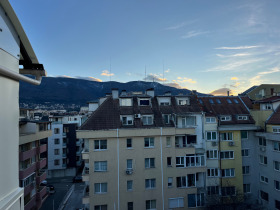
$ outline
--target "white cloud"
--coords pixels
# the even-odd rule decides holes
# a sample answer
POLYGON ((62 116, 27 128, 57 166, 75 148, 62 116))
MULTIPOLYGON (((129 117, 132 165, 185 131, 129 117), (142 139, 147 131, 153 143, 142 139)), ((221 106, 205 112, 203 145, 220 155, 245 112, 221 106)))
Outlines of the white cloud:
POLYGON ((174 30, 179 29, 185 26, 190 25, 198 21, 196 20, 190 20, 192 21, 187 21, 179 23, 175 25, 165 28, 165 30, 174 30))
POLYGON ((177 77, 177 80, 172 80, 175 81, 178 83, 189 83, 193 84, 198 83, 196 81, 190 78, 184 77, 177 77))
POLYGON ((172 83, 166 83, 163 85, 173 87, 175 88, 182 89, 182 88, 178 83, 174 82, 172 83))
POLYGON ((277 67, 273 68, 271 71, 259 72, 258 75, 264 75, 273 73, 280 72, 280 69, 277 67))
POLYGON ((225 58, 230 57, 239 57, 248 56, 252 54, 246 53, 239 53, 237 54, 227 55, 219 54, 215 54, 219 57, 225 58))
POLYGON ((103 70, 101 74, 103 76, 109 76, 107 77, 111 76, 114 76, 114 73, 111 73, 107 70, 103 70))
POLYGON ((219 47, 214 49, 230 50, 237 50, 248 49, 257 48, 261 46, 254 45, 252 46, 244 46, 230 47, 219 47))
POLYGON ((200 35, 209 33, 209 31, 190 31, 185 35, 181 36, 181 38, 186 39, 198 36, 200 35))
POLYGON ((222 88, 215 90, 209 93, 216 96, 227 96, 228 90, 229 92, 230 96, 231 95, 234 93, 228 88, 222 88))
POLYGON ((163 75, 152 74, 150 74, 146 76, 147 77, 143 79, 146 80, 151 81, 155 81, 162 82, 167 81, 167 79, 165 78, 159 77, 163 75))
POLYGON ((166 73, 169 73, 170 71, 170 69, 165 70, 166 73))
POLYGON ((92 77, 88 76, 90 77, 85 77, 77 76, 74 78, 87 80, 91 81, 102 82, 102 80, 97 78, 92 77))

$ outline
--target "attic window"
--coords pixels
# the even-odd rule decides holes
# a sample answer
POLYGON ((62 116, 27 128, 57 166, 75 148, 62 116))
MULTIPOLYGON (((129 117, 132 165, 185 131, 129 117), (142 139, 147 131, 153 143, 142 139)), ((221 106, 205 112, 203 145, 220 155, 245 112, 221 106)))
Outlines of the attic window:
POLYGON ((163 106, 169 106, 171 104, 168 102, 160 102, 160 105, 163 106))
POLYGON ((122 116, 122 124, 125 125, 133 125, 133 117, 131 116, 122 116))
POLYGON ((146 115, 142 117, 143 126, 144 125, 152 125, 153 123, 153 116, 151 115, 146 115))
POLYGON ((139 105, 142 106, 149 106, 150 104, 150 100, 148 99, 140 99, 139 101, 139 105))
POLYGON ((237 99, 233 99, 236 104, 240 104, 239 103, 237 99))
POLYGON ((232 104, 232 101, 229 99, 227 99, 227 102, 230 104, 232 104))
POLYGON ((265 104, 264 109, 267 110, 271 110, 272 108, 272 104, 265 104))
POLYGON ((132 106, 132 99, 130 98, 124 98, 120 100, 120 106, 132 106))
POLYGON ((240 120, 248 120, 248 116, 238 116, 237 119, 240 120))
POLYGON ((200 98, 199 100, 200 104, 203 104, 203 102, 200 98))
POLYGON ((221 103, 220 99, 216 99, 216 101, 218 104, 222 104, 221 103))
POLYGON ((228 115, 224 116, 226 115, 220 117, 221 122, 222 121, 231 121, 231 116, 228 115))
POLYGON ((214 101, 211 99, 209 99, 209 102, 212 104, 214 104, 214 101))

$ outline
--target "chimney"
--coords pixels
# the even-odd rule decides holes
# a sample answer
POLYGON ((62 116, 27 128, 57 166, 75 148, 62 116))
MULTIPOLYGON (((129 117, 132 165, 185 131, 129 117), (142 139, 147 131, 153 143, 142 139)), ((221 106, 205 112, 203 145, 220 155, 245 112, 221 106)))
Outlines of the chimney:
POLYGON ((164 95, 167 96, 171 96, 171 91, 166 91, 164 95))
POLYGON ((146 94, 152 97, 154 97, 154 88, 151 88, 146 90, 146 94))
POLYGON ((110 97, 111 95, 111 93, 106 93, 106 95, 105 93, 106 97, 110 97))
POLYGON ((197 91, 196 90, 192 90, 192 94, 195 95, 197 95, 197 91))
POLYGON ((230 91, 227 91, 227 96, 229 96, 230 91))
POLYGON ((99 105, 98 102, 88 102, 89 106, 89 112, 93 112, 97 109, 99 105))
POLYGON ((113 99, 118 99, 119 95, 119 91, 118 88, 112 88, 112 95, 113 99))
POLYGON ((122 96, 126 96, 127 95, 126 90, 122 90, 120 95, 122 96))

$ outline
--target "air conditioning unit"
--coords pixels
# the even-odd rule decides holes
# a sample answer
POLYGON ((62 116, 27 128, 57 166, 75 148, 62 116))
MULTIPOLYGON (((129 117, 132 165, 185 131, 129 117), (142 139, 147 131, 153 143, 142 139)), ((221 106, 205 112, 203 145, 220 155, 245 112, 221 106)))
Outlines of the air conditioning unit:
POLYGON ((229 142, 228 146, 229 145, 230 146, 234 146, 235 144, 235 142, 229 142))
POLYGON ((127 175, 131 175, 133 173, 133 169, 127 169, 126 172, 127 175))
POLYGON ((266 150, 266 148, 264 147, 260 147, 260 151, 263 152, 267 151, 266 150))
POLYGON ((137 118, 141 118, 141 114, 135 114, 134 117, 137 118))
POLYGON ((217 142, 213 141, 215 142, 212 142, 212 146, 217 146, 217 142))

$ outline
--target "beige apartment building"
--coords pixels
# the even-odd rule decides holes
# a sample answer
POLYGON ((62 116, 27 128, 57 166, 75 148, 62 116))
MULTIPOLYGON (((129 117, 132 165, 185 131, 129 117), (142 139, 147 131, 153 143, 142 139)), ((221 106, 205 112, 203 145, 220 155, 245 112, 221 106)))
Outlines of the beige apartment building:
POLYGON ((81 127, 77 133, 78 138, 85 138, 85 148, 82 154, 85 161, 85 168, 83 174, 83 179, 87 185, 83 202, 90 209, 140 209, 171 209, 176 208, 180 209, 197 208, 204 207, 206 178, 206 167, 205 146, 202 140, 202 124, 203 116, 195 95, 185 96, 172 96, 168 94, 154 97, 154 92, 151 88, 144 94, 122 92, 119 97, 118 90, 113 90, 112 95, 100 101, 98 107, 92 115, 81 127))

